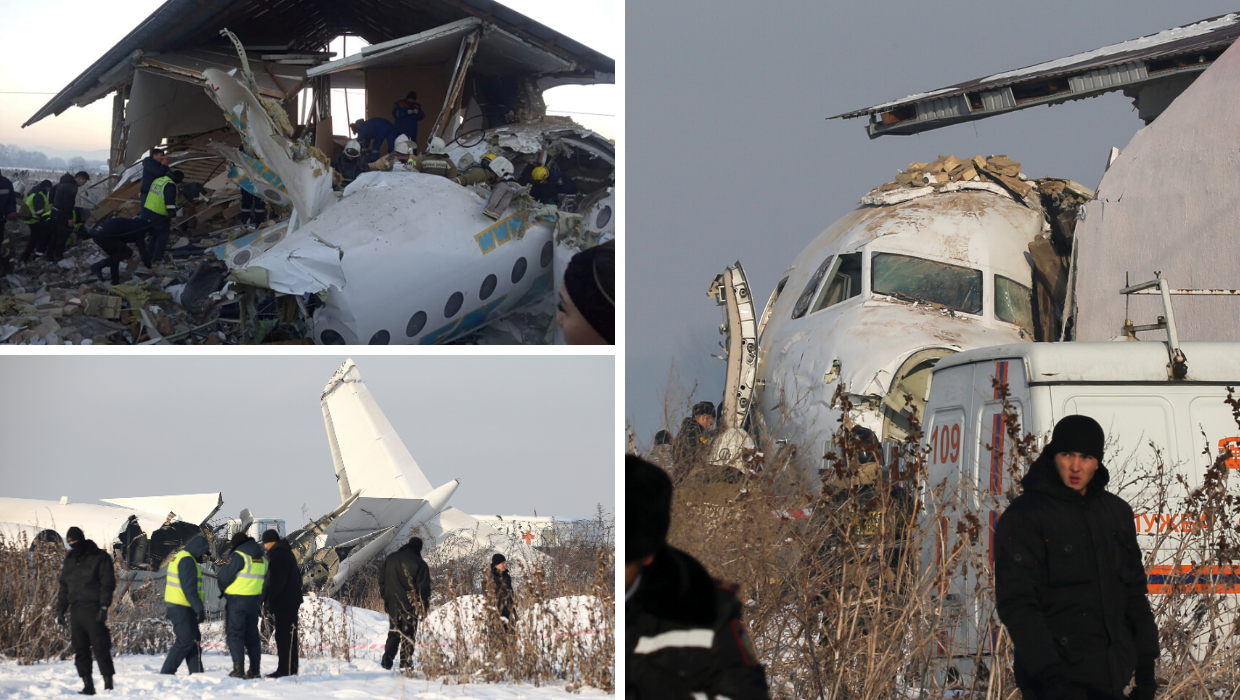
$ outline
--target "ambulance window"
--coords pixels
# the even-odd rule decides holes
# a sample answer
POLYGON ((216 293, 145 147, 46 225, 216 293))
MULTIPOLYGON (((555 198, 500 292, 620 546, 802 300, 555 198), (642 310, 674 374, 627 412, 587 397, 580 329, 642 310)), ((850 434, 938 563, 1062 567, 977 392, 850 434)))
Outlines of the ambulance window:
POLYGON ((891 296, 905 301, 926 302, 969 314, 980 314, 982 310, 982 271, 913 257, 888 253, 875 253, 872 258, 872 289, 874 293, 891 296))
POLYGON ((1026 330, 1029 334, 1033 334, 1032 292, 1030 288, 1003 276, 996 275, 994 279, 995 283, 995 315, 998 320, 1014 324, 1026 330))
POLYGON ((829 282, 824 287, 811 313, 860 295, 861 291, 861 253, 838 255, 838 262, 829 282))
POLYGON ((799 297, 794 307, 791 318, 796 319, 803 317, 808 310, 814 294, 822 280, 825 276, 833 260, 833 257, 828 257, 821 264, 811 277, 803 291, 799 297))

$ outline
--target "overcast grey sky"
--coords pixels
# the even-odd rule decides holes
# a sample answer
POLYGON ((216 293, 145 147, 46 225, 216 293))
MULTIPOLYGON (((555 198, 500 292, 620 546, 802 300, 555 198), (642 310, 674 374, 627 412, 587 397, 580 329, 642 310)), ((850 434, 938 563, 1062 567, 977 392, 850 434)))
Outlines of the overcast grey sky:
POLYGON ((1049 108, 1036 108, 912 136, 866 137, 863 120, 825 121, 828 116, 1118 42, 1240 9, 1225 0, 1171 3, 1146 0, 1011 2, 829 2, 702 0, 695 2, 629 2, 626 7, 626 187, 626 417, 646 444, 661 425, 663 401, 673 363, 681 386, 698 388, 694 398, 718 401, 723 385, 723 363, 709 356, 718 352, 720 312, 704 294, 715 274, 739 259, 745 267, 760 312, 781 272, 816 235, 856 206, 858 199, 913 161, 931 161, 940 153, 965 157, 1003 153, 1020 162, 1028 175, 1066 177, 1096 188, 1111 146, 1123 148, 1142 124, 1120 92, 1049 108))
MULTIPOLYGON (((0 373, 5 379, 4 401, 0 401, 0 496, 54 500, 67 495, 71 502, 96 502, 99 498, 222 492, 225 504, 220 514, 234 517, 247 506, 258 517, 284 518, 292 529, 300 525, 302 503, 318 518, 340 503, 319 400, 320 392, 346 356, 11 356, 0 357, 0 373)), ((568 517, 590 517, 599 503, 614 513, 616 434, 614 360, 611 356, 353 356, 369 391, 434 487, 458 477, 462 482, 449 505, 476 515, 515 514, 568 517)))

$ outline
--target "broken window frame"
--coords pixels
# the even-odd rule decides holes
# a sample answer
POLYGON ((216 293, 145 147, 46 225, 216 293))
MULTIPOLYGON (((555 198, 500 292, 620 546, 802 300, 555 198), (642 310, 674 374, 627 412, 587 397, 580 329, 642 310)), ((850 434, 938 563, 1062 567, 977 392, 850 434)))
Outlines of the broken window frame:
POLYGON ((1004 275, 994 274, 993 289, 994 318, 998 321, 1014 325, 1022 329, 1032 337, 1034 330, 1033 299, 1033 292, 1032 288, 1004 275), (1025 314, 1024 324, 1019 317, 1005 318, 1001 310, 1001 300, 1009 298, 1005 295, 1010 290, 1000 291, 1000 280, 1017 288, 1022 292, 1025 303, 1023 310, 1025 314))
POLYGON ((863 252, 858 252, 836 255, 826 282, 817 296, 817 300, 809 313, 812 314, 855 298, 861 297, 863 293, 863 252), (847 295, 831 301, 829 295, 836 286, 837 280, 847 280, 847 287, 843 293, 847 295), (855 263, 855 270, 841 271, 846 263, 855 263))
POLYGON ((985 276, 982 270, 901 253, 880 251, 873 251, 870 257, 870 288, 872 294, 903 302, 925 303, 936 308, 941 308, 964 314, 983 317, 985 309, 984 302, 985 276), (936 266, 946 271, 961 271, 970 273, 975 281, 973 286, 976 293, 976 303, 966 305, 973 290, 961 299, 955 300, 940 297, 936 299, 925 298, 930 295, 909 292, 921 290, 909 290, 891 289, 885 292, 878 288, 880 273, 880 259, 885 256, 936 266))
POLYGON ((818 289, 834 261, 836 256, 830 255, 821 263, 812 275, 803 291, 798 297, 792 311, 791 319, 795 320, 804 317, 807 313, 818 289))

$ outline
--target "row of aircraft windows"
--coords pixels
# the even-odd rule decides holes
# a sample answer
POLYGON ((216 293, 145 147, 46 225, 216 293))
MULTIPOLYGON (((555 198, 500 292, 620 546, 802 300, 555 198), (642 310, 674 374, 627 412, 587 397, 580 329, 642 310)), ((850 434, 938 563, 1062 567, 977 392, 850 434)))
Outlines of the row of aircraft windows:
MULTIPOLYGON (((429 317, 425 311, 419 310, 412 315, 405 328, 406 337, 412 339, 424 330, 429 317)), ((459 313, 464 303, 465 295, 458 290, 450 295, 444 307, 443 318, 448 321, 459 313)), ((488 274, 482 281, 478 294, 480 302, 491 298, 498 287, 498 277, 494 274, 488 274)), ((515 262, 509 276, 513 285, 520 283, 527 273, 528 263, 525 257, 519 257, 515 262)), ((540 255, 540 266, 543 270, 551 265, 553 257, 553 243, 547 240, 542 249, 540 255)), ((324 344, 344 344, 344 339, 339 332, 328 328, 319 336, 324 344)), ((387 329, 375 332, 369 342, 373 345, 385 345, 390 343, 391 335, 387 329)))

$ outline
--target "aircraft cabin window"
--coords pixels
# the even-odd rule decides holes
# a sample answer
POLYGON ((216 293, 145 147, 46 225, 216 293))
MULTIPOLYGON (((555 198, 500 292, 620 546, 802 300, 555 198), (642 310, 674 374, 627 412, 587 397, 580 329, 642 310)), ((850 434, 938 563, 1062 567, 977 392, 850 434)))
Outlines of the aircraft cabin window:
POLYGON ((825 286, 811 312, 812 313, 860 295, 862 286, 862 266, 861 253, 838 255, 838 261, 829 281, 825 286))
POLYGON ((905 301, 926 302, 969 314, 982 314, 982 271, 893 253, 874 253, 872 257, 872 291, 876 294, 891 296, 905 301))
POLYGON ((1032 289, 1008 278, 996 274, 994 278, 995 288, 995 316, 999 320, 1017 325, 1032 336, 1033 330, 1032 289))
POLYGON ((797 319, 803 317, 809 308, 812 301, 814 293, 825 276, 833 260, 833 256, 825 259, 811 277, 809 281, 801 294, 798 298, 791 315, 791 319, 797 319))

